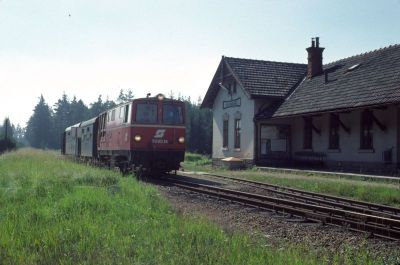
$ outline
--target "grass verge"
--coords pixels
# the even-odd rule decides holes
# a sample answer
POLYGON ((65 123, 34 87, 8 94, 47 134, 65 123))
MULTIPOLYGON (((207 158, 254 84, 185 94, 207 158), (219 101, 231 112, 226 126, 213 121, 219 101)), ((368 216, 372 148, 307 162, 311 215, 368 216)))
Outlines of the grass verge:
POLYGON ((185 170, 211 172, 218 174, 227 175, 235 177, 248 179, 262 182, 301 189, 303 190, 339 196, 370 202, 388 205, 396 207, 400 207, 400 185, 395 183, 390 183, 383 181, 377 181, 372 179, 362 180, 357 180, 332 176, 326 176, 315 173, 309 174, 291 174, 285 173, 260 171, 255 168, 237 171, 232 171, 222 168, 211 168, 211 159, 197 154, 187 154, 184 164, 185 170))
POLYGON ((298 246, 277 249, 266 247, 268 242, 263 239, 240 234, 229 234, 204 220, 196 220, 175 214, 168 203, 161 198, 154 187, 138 182, 133 178, 122 178, 117 172, 89 167, 66 160, 54 153, 29 149, 24 149, 0 156, 0 264, 230 264, 376 264, 367 251, 356 252, 351 251, 333 256, 329 256, 298 246))

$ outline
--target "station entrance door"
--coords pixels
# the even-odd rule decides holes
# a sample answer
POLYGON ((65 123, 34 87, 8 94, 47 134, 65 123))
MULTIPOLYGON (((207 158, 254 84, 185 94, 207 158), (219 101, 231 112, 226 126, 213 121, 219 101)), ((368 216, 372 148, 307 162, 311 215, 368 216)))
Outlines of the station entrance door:
POLYGON ((258 136, 259 138, 258 157, 260 162, 264 162, 268 164, 272 164, 276 163, 280 164, 286 162, 290 159, 290 125, 280 125, 264 124, 260 124, 258 136))

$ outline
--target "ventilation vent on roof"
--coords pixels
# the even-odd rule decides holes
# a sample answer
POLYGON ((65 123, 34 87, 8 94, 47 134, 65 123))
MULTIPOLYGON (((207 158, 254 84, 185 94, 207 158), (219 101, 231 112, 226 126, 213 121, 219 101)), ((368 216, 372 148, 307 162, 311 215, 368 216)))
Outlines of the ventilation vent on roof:
POLYGON ((346 72, 350 72, 358 68, 361 64, 359 63, 354 65, 353 65, 346 70, 346 72))

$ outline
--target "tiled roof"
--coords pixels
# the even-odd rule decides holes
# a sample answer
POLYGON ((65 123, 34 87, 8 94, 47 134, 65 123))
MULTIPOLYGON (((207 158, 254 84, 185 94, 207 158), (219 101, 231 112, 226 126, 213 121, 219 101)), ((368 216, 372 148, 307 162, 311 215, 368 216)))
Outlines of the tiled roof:
POLYGON ((307 65, 303 64, 277 62, 227 57, 222 57, 221 62, 206 94, 202 103, 201 107, 211 107, 219 89, 218 82, 219 71, 227 66, 232 70, 233 74, 239 81, 242 84, 245 91, 250 97, 264 97, 285 98, 288 94, 302 79, 306 75, 307 65))
POLYGON ((305 74, 307 69, 307 65, 303 64, 277 62, 236 58, 228 57, 224 57, 226 62, 237 76, 246 91, 252 96, 285 97, 292 88, 301 81, 305 74))
POLYGON ((295 115, 301 115, 326 111, 345 109, 384 104, 390 104, 400 102, 400 45, 395 45, 370 52, 354 56, 331 63, 324 66, 324 71, 327 72, 327 82, 325 82, 325 75, 322 74, 311 79, 306 79, 299 85, 295 89, 283 102, 278 108, 270 109, 269 114, 265 113, 265 117, 279 117, 295 115), (353 65, 354 69, 350 69, 353 65))

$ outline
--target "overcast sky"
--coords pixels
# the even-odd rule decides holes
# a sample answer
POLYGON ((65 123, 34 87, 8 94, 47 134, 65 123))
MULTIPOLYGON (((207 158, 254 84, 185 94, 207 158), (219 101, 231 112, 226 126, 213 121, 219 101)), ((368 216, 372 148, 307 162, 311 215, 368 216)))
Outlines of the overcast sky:
POLYGON ((400 0, 372 1, 302 1, 298 0, 284 1, 229 0, 225 1, 187 1, 81 0, 0 0, 0 120, 8 115, 13 123, 25 126, 41 93, 51 107, 64 92, 71 97, 75 96, 88 104, 96 100, 99 94, 115 100, 120 89, 132 89, 136 97, 143 97, 149 92, 156 94, 160 92, 167 94, 171 91, 196 99, 204 96, 222 55, 236 57, 278 61, 306 63, 306 53, 305 48, 309 46, 311 37, 319 36, 321 45, 326 48, 324 52, 324 63, 394 44, 400 43, 400 0))

